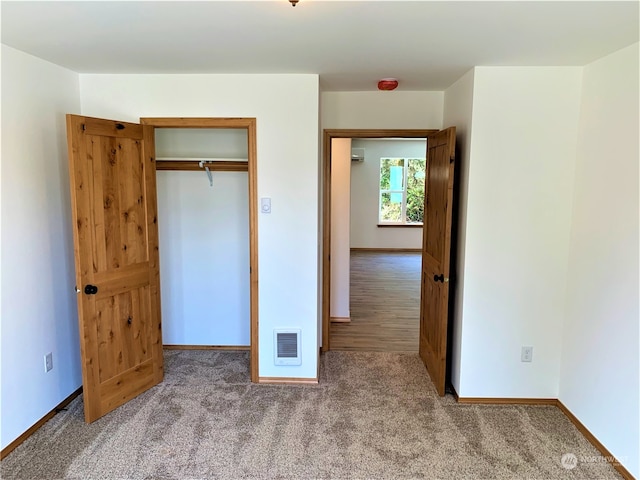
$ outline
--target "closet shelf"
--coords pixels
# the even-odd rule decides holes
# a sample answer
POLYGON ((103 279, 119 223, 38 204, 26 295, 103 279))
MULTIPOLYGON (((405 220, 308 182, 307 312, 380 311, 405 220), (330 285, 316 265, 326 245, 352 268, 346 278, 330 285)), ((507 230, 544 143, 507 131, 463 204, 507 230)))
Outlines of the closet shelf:
POLYGON ((160 156, 156 157, 156 161, 190 161, 201 162, 199 161, 208 162, 218 162, 222 161, 239 162, 245 162, 249 161, 245 158, 230 158, 208 157, 180 157, 176 156, 170 157, 161 157, 160 156))
POLYGON ((248 161, 244 159, 201 158, 165 157, 156 157, 156 170, 204 171, 200 163, 204 163, 210 171, 248 171, 248 161))

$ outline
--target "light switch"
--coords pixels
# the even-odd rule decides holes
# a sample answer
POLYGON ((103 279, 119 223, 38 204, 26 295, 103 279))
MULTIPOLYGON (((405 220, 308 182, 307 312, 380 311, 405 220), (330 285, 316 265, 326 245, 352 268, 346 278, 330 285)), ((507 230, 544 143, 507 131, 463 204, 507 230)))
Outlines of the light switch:
POLYGON ((261 197, 261 212, 267 214, 271 213, 271 198, 267 197, 263 197, 262 199, 261 197))

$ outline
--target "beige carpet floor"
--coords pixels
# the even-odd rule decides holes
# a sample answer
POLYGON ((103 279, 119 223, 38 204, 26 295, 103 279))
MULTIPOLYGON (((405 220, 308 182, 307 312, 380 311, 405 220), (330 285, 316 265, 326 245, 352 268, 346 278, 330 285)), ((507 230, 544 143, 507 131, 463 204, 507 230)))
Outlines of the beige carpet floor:
POLYGON ((620 479, 611 466, 600 463, 580 463, 571 471, 562 467, 560 459, 564 453, 574 453, 578 458, 600 455, 555 406, 486 406, 457 404, 452 397, 438 398, 418 355, 390 353, 330 352, 322 357, 321 382, 318 386, 255 385, 249 382, 247 352, 165 351, 166 381, 92 424, 84 424, 81 396, 0 462, 2 479, 475 479, 620 479))

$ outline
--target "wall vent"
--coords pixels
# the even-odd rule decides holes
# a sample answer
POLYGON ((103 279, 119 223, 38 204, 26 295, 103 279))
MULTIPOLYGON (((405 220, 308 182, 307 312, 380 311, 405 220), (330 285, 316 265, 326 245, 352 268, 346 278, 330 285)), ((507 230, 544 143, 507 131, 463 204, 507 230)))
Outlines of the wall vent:
POLYGON ((274 337, 275 365, 301 365, 301 354, 300 350, 301 340, 301 329, 276 329, 274 332, 274 337))

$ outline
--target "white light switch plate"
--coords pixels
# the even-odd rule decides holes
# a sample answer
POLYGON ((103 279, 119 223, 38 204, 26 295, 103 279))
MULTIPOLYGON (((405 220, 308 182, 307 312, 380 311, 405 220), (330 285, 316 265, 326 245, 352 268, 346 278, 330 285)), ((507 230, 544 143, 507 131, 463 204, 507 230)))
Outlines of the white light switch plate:
POLYGON ((262 199, 261 197, 261 212, 266 214, 271 213, 271 198, 267 197, 263 197, 262 199))

